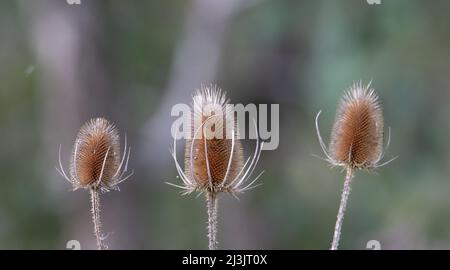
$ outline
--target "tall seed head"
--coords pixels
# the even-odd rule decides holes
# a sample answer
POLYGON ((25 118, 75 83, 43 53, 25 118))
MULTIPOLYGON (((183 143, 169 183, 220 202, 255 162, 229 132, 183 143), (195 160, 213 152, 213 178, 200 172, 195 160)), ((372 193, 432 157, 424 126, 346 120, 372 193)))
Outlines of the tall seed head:
MULTIPOLYGON (((389 163, 393 159, 381 165, 379 163, 384 155, 383 147, 384 125, 382 109, 379 99, 374 90, 369 85, 363 86, 361 82, 353 85, 344 95, 338 107, 334 124, 331 134, 331 140, 328 150, 322 140, 318 126, 318 119, 320 111, 316 118, 316 128, 321 146, 329 162, 334 166, 341 166, 354 169, 373 169, 389 163)), ((387 148, 389 144, 389 139, 386 147, 387 148)))
POLYGON ((347 166, 354 168, 371 168, 376 166, 382 154, 383 148, 383 120, 382 109, 380 105, 378 97, 370 86, 363 87, 361 83, 353 86, 344 96, 340 103, 332 132, 330 146, 330 154, 337 162, 347 164, 347 166))
POLYGON ((100 202, 99 191, 108 191, 111 189, 118 189, 118 184, 132 176, 133 172, 124 177, 124 175, 127 171, 130 152, 130 147, 127 151, 127 139, 125 135, 125 143, 123 155, 121 157, 120 148, 120 144, 118 131, 113 124, 103 118, 96 118, 90 120, 82 126, 75 141, 70 163, 69 176, 66 173, 62 165, 61 158, 61 145, 59 149, 59 166, 58 171, 66 180, 72 184, 74 190, 80 188, 89 189, 91 196, 91 209, 94 226, 94 232, 96 237, 98 249, 108 249, 104 242, 104 237, 101 232, 100 211, 100 202))
MULTIPOLYGON (((331 139, 328 150, 320 134, 318 122, 321 111, 316 115, 316 129, 320 145, 323 151, 326 156, 326 160, 333 166, 342 166, 346 171, 346 175, 336 222, 331 250, 336 250, 338 247, 345 213, 349 195, 351 182, 354 174, 354 170, 359 169, 371 170, 385 165, 396 159, 394 158, 382 164, 378 164, 384 157, 383 147, 384 125, 382 110, 379 99, 374 90, 370 86, 370 82, 366 87, 360 82, 359 84, 355 83, 344 95, 338 107, 335 120, 331 134, 331 139)), ((388 148, 390 140, 390 130, 385 151, 388 148)))
POLYGON ((224 92, 216 86, 212 85, 208 87, 203 86, 194 93, 193 98, 193 103, 191 107, 191 138, 186 139, 185 149, 184 170, 182 170, 175 156, 176 150, 176 142, 174 141, 173 157, 177 166, 178 172, 185 186, 174 185, 185 190, 185 194, 196 190, 216 193, 221 192, 239 193, 249 189, 259 176, 249 184, 245 184, 250 177, 258 161, 261 152, 262 144, 260 144, 258 138, 254 156, 249 157, 245 163, 244 154, 235 119, 234 110, 228 105, 228 101, 224 92), (249 162, 251 157, 253 162, 249 162))
POLYGON ((199 187, 216 190, 220 186, 224 186, 237 176, 244 164, 243 155, 243 150, 238 136, 234 119, 234 114, 226 109, 227 100, 225 95, 221 90, 214 87, 209 88, 203 87, 199 90, 197 90, 193 97, 193 108, 191 132, 194 138, 186 140, 185 151, 185 174, 198 184, 199 187), (231 129, 234 134, 234 143, 232 138, 227 138, 227 129, 231 129))

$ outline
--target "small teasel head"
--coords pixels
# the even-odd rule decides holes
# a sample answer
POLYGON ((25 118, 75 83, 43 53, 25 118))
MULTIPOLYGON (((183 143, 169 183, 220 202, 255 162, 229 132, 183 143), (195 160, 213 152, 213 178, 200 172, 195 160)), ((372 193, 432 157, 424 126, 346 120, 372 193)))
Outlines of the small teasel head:
MULTIPOLYGON (((363 86, 361 82, 353 85, 344 95, 338 107, 334 124, 331 134, 331 141, 328 149, 326 148, 319 131, 318 124, 319 112, 316 118, 316 128, 320 144, 326 156, 326 160, 333 166, 341 166, 346 168, 371 170, 389 163, 393 159, 383 164, 380 163, 384 156, 383 146, 384 126, 382 108, 379 99, 371 85, 363 86)), ((390 130, 386 149, 388 148, 390 137, 390 130)))
POLYGON ((255 187, 255 183, 261 174, 249 181, 258 162, 263 144, 257 138, 255 153, 245 160, 241 141, 235 119, 234 111, 231 106, 227 106, 229 102, 225 93, 215 85, 203 86, 195 91, 191 108, 191 125, 189 129, 192 136, 186 140, 185 148, 184 169, 183 171, 176 158, 176 138, 174 142, 174 147, 172 153, 179 175, 184 185, 173 185, 183 189, 185 194, 195 191, 216 193, 223 192, 228 192, 235 195, 255 187))
POLYGON ((65 173, 61 163, 61 146, 59 153, 59 163, 60 167, 58 171, 72 184, 75 190, 79 188, 92 189, 100 189, 107 192, 111 189, 118 189, 117 185, 131 176, 132 172, 125 176, 128 169, 128 163, 130 152, 130 148, 127 149, 127 141, 125 136, 125 144, 123 156, 121 155, 119 134, 115 126, 107 120, 103 118, 96 118, 90 120, 82 126, 76 138, 71 157, 69 176, 65 173))

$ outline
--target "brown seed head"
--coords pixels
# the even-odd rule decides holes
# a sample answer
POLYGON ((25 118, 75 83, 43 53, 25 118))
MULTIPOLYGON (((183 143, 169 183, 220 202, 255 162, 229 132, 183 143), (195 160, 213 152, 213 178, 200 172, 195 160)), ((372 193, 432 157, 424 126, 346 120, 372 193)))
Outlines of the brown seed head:
POLYGON ((76 139, 71 160, 70 173, 70 178, 75 187, 92 188, 102 187, 107 188, 113 187, 118 181, 121 162, 119 135, 115 126, 111 124, 104 118, 97 118, 91 120, 82 126, 76 139))
POLYGON ((133 172, 126 175, 128 168, 128 162, 130 155, 131 148, 127 146, 127 139, 125 135, 125 143, 123 155, 120 158, 120 148, 119 135, 114 125, 110 124, 105 118, 95 118, 84 124, 80 130, 76 139, 71 157, 69 174, 66 174, 61 161, 61 145, 59 149, 59 168, 56 169, 63 177, 73 185, 74 189, 83 188, 100 189, 107 191, 110 189, 118 189, 117 185, 132 176, 133 172))
POLYGON ((338 109, 332 132, 330 146, 330 156, 335 162, 340 163, 353 168, 372 168, 376 166, 382 156, 383 146, 383 120, 382 109, 378 98, 373 89, 370 88, 370 84, 364 88, 360 82, 349 89, 342 99, 338 109))
POLYGON ((261 174, 249 183, 247 183, 258 162, 263 144, 257 138, 256 148, 253 156, 249 157, 244 164, 244 157, 243 150, 232 106, 228 106, 225 93, 216 87, 212 85, 208 87, 203 86, 194 93, 191 115, 191 137, 186 139, 185 149, 184 172, 176 159, 176 138, 174 141, 174 148, 172 153, 179 175, 183 182, 182 186, 170 184, 183 189, 185 194, 195 191, 219 193, 217 192, 228 192, 234 194, 243 192, 256 186, 254 184, 261 174))
POLYGON ((226 107, 227 102, 225 94, 215 86, 209 87, 203 87, 194 94, 191 134, 193 134, 194 139, 187 139, 185 147, 185 174, 198 184, 199 187, 216 189, 219 186, 229 183, 234 179, 242 168, 244 163, 242 146, 238 136, 233 114, 228 111, 226 107), (227 128, 234 132, 234 140, 227 138, 227 128), (230 157, 233 151, 233 155, 230 163, 230 157), (210 134, 212 130, 216 136, 210 134))

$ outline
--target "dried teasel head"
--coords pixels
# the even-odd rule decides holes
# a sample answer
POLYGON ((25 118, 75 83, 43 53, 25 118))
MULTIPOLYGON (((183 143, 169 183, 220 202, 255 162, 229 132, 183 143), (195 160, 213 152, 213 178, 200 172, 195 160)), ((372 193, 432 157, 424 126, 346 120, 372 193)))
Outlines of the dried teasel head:
POLYGON ((186 139, 185 149, 184 172, 176 159, 176 140, 175 138, 172 154, 180 177, 183 182, 183 186, 170 184, 183 189, 183 194, 188 194, 194 191, 218 193, 223 192, 228 192, 234 195, 256 187, 255 183, 262 173, 252 180, 250 179, 259 159, 263 144, 257 137, 256 147, 253 156, 249 156, 245 161, 233 110, 227 105, 228 101, 225 93, 215 85, 203 86, 193 94, 193 103, 191 107, 191 138, 186 139))
POLYGON ((131 176, 132 172, 125 176, 128 168, 128 162, 131 148, 127 148, 127 141, 125 136, 125 144, 123 156, 121 155, 120 146, 119 135, 116 127, 107 120, 103 118, 96 118, 90 120, 81 127, 75 142, 71 158, 69 174, 69 178, 63 168, 61 162, 61 146, 59 149, 59 171, 73 186, 75 190, 79 188, 92 189, 100 189, 107 192, 111 189, 118 189, 117 185, 131 176))
MULTIPOLYGON (((326 148, 319 131, 318 124, 319 112, 316 118, 316 128, 320 144, 326 156, 326 160, 333 166, 341 166, 346 168, 371 170, 389 163, 393 159, 383 164, 379 162, 384 158, 383 145, 384 127, 382 109, 379 99, 371 85, 363 86, 361 82, 353 85, 345 94, 339 105, 331 135, 331 139, 329 149, 326 148)), ((390 130, 386 149, 388 148, 390 137, 390 130)))

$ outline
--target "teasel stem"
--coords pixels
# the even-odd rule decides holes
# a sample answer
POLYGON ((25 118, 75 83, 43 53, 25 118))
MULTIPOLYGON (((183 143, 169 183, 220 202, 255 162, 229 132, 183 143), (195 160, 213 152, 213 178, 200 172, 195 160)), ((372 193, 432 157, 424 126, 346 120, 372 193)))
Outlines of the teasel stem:
POLYGON ((103 250, 107 248, 103 242, 103 240, 101 231, 100 210, 100 200, 99 193, 98 189, 94 187, 90 189, 91 199, 91 207, 92 217, 94 225, 94 233, 96 237, 97 245, 97 249, 99 250, 103 250))
POLYGON ((213 192, 207 192, 206 197, 207 202, 208 222, 208 232, 209 246, 209 250, 216 250, 217 248, 218 242, 216 238, 217 236, 218 213, 218 201, 217 194, 213 192))
POLYGON ((351 189, 351 183, 353 176, 353 170, 351 167, 347 167, 346 171, 346 175, 342 192, 340 205, 338 213, 335 227, 333 240, 331 248, 331 250, 337 250, 339 245, 340 238, 342 226, 346 209, 348 199, 351 189))

